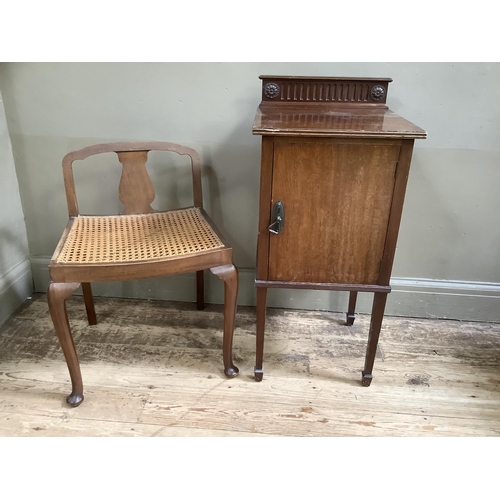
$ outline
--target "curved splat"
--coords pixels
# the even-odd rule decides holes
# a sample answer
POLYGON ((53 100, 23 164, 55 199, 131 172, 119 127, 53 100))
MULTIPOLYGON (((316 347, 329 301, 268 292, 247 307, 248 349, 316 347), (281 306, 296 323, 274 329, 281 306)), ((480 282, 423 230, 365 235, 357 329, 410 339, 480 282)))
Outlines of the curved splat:
POLYGON ((146 168, 146 164, 148 151, 132 151, 130 152, 117 152, 119 160, 122 165, 122 174, 119 186, 119 199, 125 205, 125 209, 122 213, 126 215, 153 213, 154 211, 151 204, 155 198, 155 192, 153 184, 146 168))

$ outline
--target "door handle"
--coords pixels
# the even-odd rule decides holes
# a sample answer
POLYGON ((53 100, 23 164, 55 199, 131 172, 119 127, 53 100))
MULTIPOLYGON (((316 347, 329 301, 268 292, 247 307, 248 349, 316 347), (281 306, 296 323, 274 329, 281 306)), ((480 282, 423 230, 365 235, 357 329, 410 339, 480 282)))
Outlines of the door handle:
POLYGON ((272 215, 273 222, 269 225, 268 230, 272 233, 277 235, 283 230, 285 222, 285 211, 283 203, 279 201, 274 204, 273 208, 272 215))

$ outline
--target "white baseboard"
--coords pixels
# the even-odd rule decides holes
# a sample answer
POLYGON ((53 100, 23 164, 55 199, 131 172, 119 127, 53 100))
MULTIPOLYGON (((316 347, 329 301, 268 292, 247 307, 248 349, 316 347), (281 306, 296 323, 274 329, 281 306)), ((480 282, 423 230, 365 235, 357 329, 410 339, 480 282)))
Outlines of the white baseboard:
MULTIPOLYGON (((389 295, 386 310, 386 315, 431 318, 441 318, 474 321, 500 322, 500 283, 437 280, 420 278, 400 278, 396 277, 391 280, 392 291, 389 295)), ((168 277, 125 282, 96 283, 92 286, 95 296, 155 299, 194 302, 196 291, 195 275, 192 273, 168 277)), ((347 292, 335 292, 310 290, 268 289, 268 307, 274 307, 341 312, 346 312, 348 296, 347 292)), ((255 305, 255 271, 251 269, 239 269, 240 281, 238 304, 251 306, 255 305)), ((48 266, 50 258, 31 258, 35 292, 45 292, 49 283, 48 266)), ((223 285, 219 279, 207 271, 206 278, 206 303, 223 303, 223 285)), ((359 293, 357 312, 370 314, 373 297, 372 293, 359 293)))
POLYGON ((0 275, 0 326, 4 323, 17 309, 33 292, 33 282, 30 262, 28 258, 16 264, 0 275))

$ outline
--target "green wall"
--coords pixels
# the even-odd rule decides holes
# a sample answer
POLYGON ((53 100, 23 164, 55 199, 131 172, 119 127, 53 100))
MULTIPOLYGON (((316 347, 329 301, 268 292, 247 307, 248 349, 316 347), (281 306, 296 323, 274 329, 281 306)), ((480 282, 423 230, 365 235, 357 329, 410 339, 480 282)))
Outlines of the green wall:
POLYGON ((6 121, 3 100, 0 92, 0 325, 18 308, 33 291, 33 285, 24 217, 19 192, 19 187, 14 164, 14 159, 6 121))
MULTIPOLYGON (((251 134, 253 118, 261 97, 259 74, 392 77, 388 99, 389 108, 428 131, 428 140, 416 142, 393 274, 393 292, 389 296, 387 313, 398 315, 500 321, 500 228, 499 219, 500 149, 500 64, 494 63, 3 63, 0 67, 0 80, 14 152, 26 222, 36 291, 44 291, 48 282, 47 264, 67 220, 60 159, 69 151, 95 143, 119 140, 165 140, 198 148, 205 166, 204 183, 206 208, 235 249, 235 262, 241 271, 240 304, 253 304, 259 181, 260 138, 251 134)), ((101 169, 93 162, 76 172, 77 188, 82 212, 116 213, 122 209, 116 195, 120 171, 119 166, 101 169)), ((96 292, 105 295, 195 300, 193 275, 139 282, 98 285, 96 292)), ((179 158, 167 172, 161 168, 160 157, 152 155, 151 174, 158 188, 155 208, 161 209, 190 204, 190 175, 179 158)), ((272 290, 269 294, 269 305, 317 309, 344 310, 347 294, 331 292, 272 290)), ((221 281, 208 280, 208 301, 222 301, 221 281)), ((360 300, 361 311, 370 311, 369 295, 360 300)))

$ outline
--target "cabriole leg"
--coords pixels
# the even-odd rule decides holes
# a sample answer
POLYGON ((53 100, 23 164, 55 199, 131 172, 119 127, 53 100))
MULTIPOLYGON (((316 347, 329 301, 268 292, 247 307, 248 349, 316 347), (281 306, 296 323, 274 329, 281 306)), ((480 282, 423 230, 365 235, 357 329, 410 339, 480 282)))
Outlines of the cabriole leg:
POLYGON ((76 351, 68 319, 66 307, 66 299, 81 285, 78 283, 50 283, 47 293, 48 304, 54 327, 66 360, 70 375, 72 386, 72 392, 66 399, 67 403, 71 406, 75 407, 80 405, 84 399, 83 394, 83 385, 78 357, 76 351))
POLYGON ((362 374, 362 385, 367 387, 370 386, 372 379, 372 373, 379 337, 384 314, 387 296, 387 293, 375 293, 374 298, 368 342, 365 360, 365 365, 362 374))
POLYGON ((212 273, 224 281, 224 321, 223 344, 223 354, 224 372, 227 377, 231 378, 237 376, 239 372, 238 368, 232 363, 232 349, 237 301, 238 287, 238 272, 234 265, 226 265, 210 269, 212 273))

